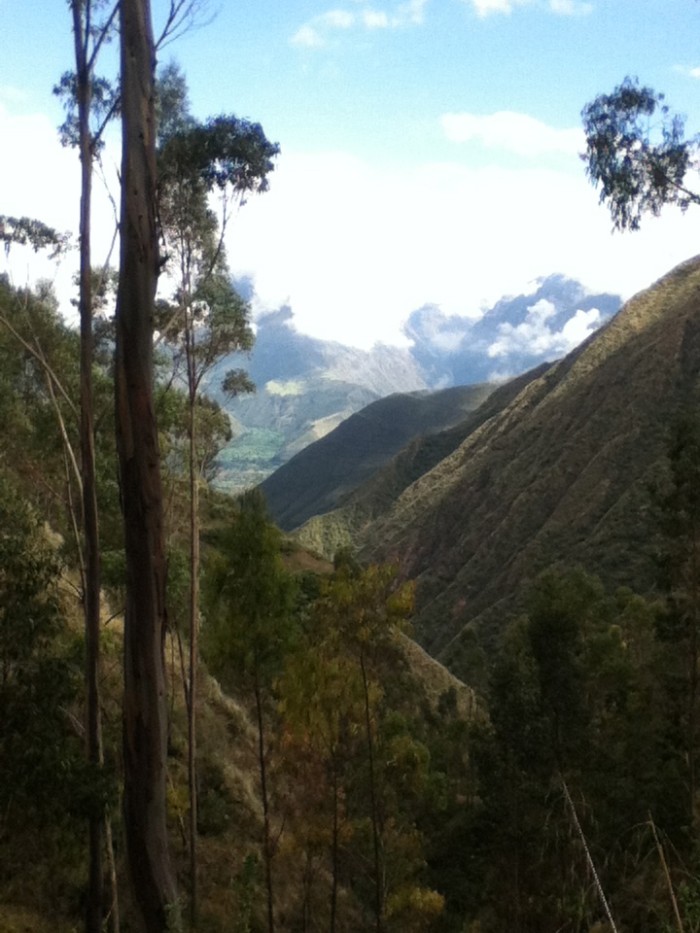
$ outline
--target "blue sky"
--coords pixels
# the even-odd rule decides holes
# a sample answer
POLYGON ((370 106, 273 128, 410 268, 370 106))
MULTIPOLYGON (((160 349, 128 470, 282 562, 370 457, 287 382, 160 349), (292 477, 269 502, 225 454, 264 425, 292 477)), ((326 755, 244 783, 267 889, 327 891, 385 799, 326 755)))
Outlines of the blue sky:
MULTIPOLYGON (((234 218, 227 241, 233 271, 253 277, 256 313, 290 303, 299 330, 368 347, 373 341, 402 342, 402 324, 416 308, 434 304, 446 314, 473 316, 505 294, 516 294, 534 279, 556 272, 578 277, 588 288, 632 294, 699 249, 700 215, 669 213, 645 224, 641 234, 612 235, 609 217, 584 175, 580 110, 592 96, 612 89, 628 73, 666 93, 668 102, 687 116, 689 132, 700 131, 700 3, 695 0, 284 0, 212 0, 200 26, 163 51, 162 59, 177 58, 188 76, 193 109, 199 118, 226 111, 257 120, 282 148, 269 193, 250 200, 234 218)), ((65 230, 77 222, 75 155, 60 150, 54 130, 62 115, 50 87, 72 63, 68 4, 51 0, 0 0, 0 213, 33 214, 65 230)), ((53 273, 30 256, 12 260, 15 279, 53 273)), ((112 225, 108 199, 100 196, 98 248, 107 251, 112 225)), ((116 147, 106 154, 106 183, 114 189, 116 147)), ((70 262, 55 278, 60 295, 66 293, 70 262)), ((156 29, 163 16, 164 0, 153 0, 156 29)))

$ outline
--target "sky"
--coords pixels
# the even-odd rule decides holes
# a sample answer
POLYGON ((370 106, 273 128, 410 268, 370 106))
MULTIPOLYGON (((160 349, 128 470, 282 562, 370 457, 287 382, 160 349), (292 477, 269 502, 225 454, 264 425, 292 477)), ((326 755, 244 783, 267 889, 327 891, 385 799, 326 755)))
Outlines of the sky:
MULTIPOLYGON (((159 61, 177 60, 187 76, 193 112, 199 119, 227 112, 259 122, 281 149, 267 193, 251 197, 231 220, 226 239, 232 273, 253 281, 255 315, 290 305, 298 331, 367 348, 375 343, 406 344, 405 323, 413 312, 428 305, 446 316, 476 317, 503 296, 520 294, 536 279, 558 272, 576 278, 589 290, 620 293, 625 299, 700 250, 700 207, 683 215, 671 207, 636 233, 613 233, 609 214, 585 176, 580 111, 597 94, 611 91, 628 73, 665 94, 669 104, 687 117, 688 133, 700 132, 700 1, 684 0, 210 0, 195 27, 161 51, 159 61)), ((0 214, 34 216, 64 231, 77 228, 78 165, 76 153, 61 148, 56 130, 63 114, 51 88, 71 65, 70 17, 66 0, 0 0, 0 214)), ((104 182, 97 181, 95 262, 106 256, 115 224, 107 191, 115 192, 118 147, 115 127, 105 154, 104 182)), ((53 279, 66 310, 75 255, 57 269, 40 258, 13 252, 9 269, 16 285, 41 275, 53 279)), ((166 0, 152 0, 156 33, 163 21, 166 0)))

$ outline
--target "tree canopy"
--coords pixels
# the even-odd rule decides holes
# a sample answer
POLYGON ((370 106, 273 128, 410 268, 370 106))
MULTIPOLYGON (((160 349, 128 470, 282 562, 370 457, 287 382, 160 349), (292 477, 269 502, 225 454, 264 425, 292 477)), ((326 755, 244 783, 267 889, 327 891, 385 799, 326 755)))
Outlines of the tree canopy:
POLYGON ((700 203, 700 196, 686 184, 686 174, 695 167, 693 157, 698 145, 698 137, 686 138, 683 116, 672 113, 663 96, 629 76, 609 94, 601 94, 583 108, 582 116, 586 140, 586 151, 583 157, 587 164, 587 175, 595 186, 600 188, 600 201, 608 205, 616 230, 638 230, 643 215, 648 213, 657 216, 665 204, 675 204, 685 211, 689 205, 700 203))

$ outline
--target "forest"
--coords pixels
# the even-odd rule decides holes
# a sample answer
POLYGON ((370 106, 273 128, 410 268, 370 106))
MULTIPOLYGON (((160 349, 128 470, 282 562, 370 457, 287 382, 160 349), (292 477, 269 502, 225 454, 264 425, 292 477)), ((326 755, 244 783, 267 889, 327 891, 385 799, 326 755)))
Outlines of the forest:
MULTIPOLYGON (((313 558, 267 522, 263 498, 254 491, 233 502, 200 483, 202 539, 201 634, 194 704, 189 669, 188 396, 170 380, 172 358, 162 357, 155 398, 162 452, 168 573, 167 631, 164 642, 167 689, 166 823, 184 928, 218 930, 693 930, 699 919, 696 851, 698 718, 697 652, 700 429, 693 418, 678 423, 669 443, 666 474, 648 497, 657 517, 658 587, 652 599, 626 589, 610 592, 579 567, 548 572, 532 586, 526 612, 509 621, 487 670, 487 689, 478 697, 438 665, 416 655, 409 640, 414 588, 387 566, 359 566, 350 553, 338 553, 334 566, 313 558), (197 708, 195 890, 191 873, 188 713, 197 708), (197 919, 190 918, 192 891, 197 891, 197 919)), ((50 294, 17 290, 4 283, 0 297, 4 451, 2 469, 2 802, 0 926, 6 930, 81 929, 89 887, 89 817, 98 817, 105 856, 102 922, 106 929, 141 929, 128 880, 128 856, 120 810, 123 775, 121 706, 125 559, 115 461, 111 353, 99 350, 95 358, 96 469, 102 546, 101 651, 99 670, 101 754, 98 764, 86 759, 84 579, 76 473, 71 464, 79 427, 72 401, 79 379, 79 336, 62 322, 50 294)), ((204 405, 201 416, 215 422, 213 410, 204 405)))
MULTIPOLYGON (((530 581, 524 605, 500 618, 490 651, 482 656, 478 693, 428 656, 410 637, 418 585, 390 563, 363 563, 349 547, 325 561, 273 526, 258 488, 232 500, 212 487, 214 457, 231 432, 228 417, 205 393, 213 365, 253 344, 249 305, 235 292, 222 237, 233 206, 266 189, 279 150, 258 125, 228 114, 200 122, 191 115, 184 73, 174 64, 153 73, 157 44, 186 25, 193 5, 173 0, 163 36, 154 38, 148 2, 132 0, 109 5, 71 0, 76 61, 56 87, 65 104, 64 144, 77 149, 82 173, 77 329, 65 322, 50 286, 18 287, 0 277, 0 653, 0 931, 126 931, 458 933, 700 930, 698 822, 700 559, 700 431, 697 372, 683 385, 683 403, 668 430, 664 462, 646 493, 645 529, 651 520, 656 579, 652 588, 612 587, 565 557, 530 581), (123 133, 120 269, 94 267, 90 248, 91 185, 106 126, 118 116, 123 133), (119 27, 120 81, 99 77, 100 52, 119 27)), ((649 90, 626 84, 587 111, 591 174, 618 205, 615 222, 635 227, 642 213, 679 198, 678 184, 689 164, 680 135, 665 135, 661 149, 629 144, 636 161, 611 162, 604 134, 619 137, 615 116, 652 112, 658 101, 649 90)), ((64 238, 39 220, 0 216, 4 249, 67 250, 64 238)), ((231 369, 221 386, 230 396, 254 390, 244 370, 231 369)))

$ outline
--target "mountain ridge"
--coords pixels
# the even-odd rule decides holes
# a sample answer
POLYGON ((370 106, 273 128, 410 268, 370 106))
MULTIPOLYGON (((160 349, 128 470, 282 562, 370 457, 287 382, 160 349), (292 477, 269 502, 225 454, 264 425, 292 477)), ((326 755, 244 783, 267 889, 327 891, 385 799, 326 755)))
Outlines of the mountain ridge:
POLYGON ((401 491, 391 503, 372 516, 370 491, 363 486, 346 509, 315 520, 301 532, 302 540, 322 540, 324 525, 339 528, 366 559, 390 561, 418 583, 417 639, 440 660, 462 674, 473 636, 493 642, 498 620, 517 606, 522 592, 537 573, 561 559, 582 563, 611 584, 653 584, 652 526, 647 488, 659 473, 669 421, 696 389, 700 362, 700 261, 697 257, 680 265, 627 303, 612 320, 561 361, 526 380, 512 400, 476 425, 453 451, 401 491))
POLYGON ((455 386, 499 382, 558 356, 604 322, 619 307, 620 297, 608 294, 592 294, 579 283, 558 274, 537 280, 526 294, 504 297, 478 319, 444 315, 436 306, 426 306, 410 314, 404 329, 407 347, 376 345, 369 351, 318 339, 295 331, 293 311, 287 306, 258 317, 256 343, 250 356, 233 355, 222 360, 210 373, 205 390, 229 412, 234 436, 217 460, 217 485, 233 493, 260 483, 306 446, 329 433, 345 419, 380 398, 399 392, 436 391, 455 386), (224 374, 231 368, 245 368, 258 389, 254 395, 227 399, 220 389, 224 374))
POLYGON ((464 387, 455 387, 435 392, 396 393, 376 401, 344 420, 331 432, 317 442, 306 447, 284 464, 261 484, 272 517, 283 530, 288 531, 303 523, 314 514, 322 514, 337 506, 412 440, 421 435, 433 434, 457 423, 493 391, 494 386, 479 385, 464 387))

